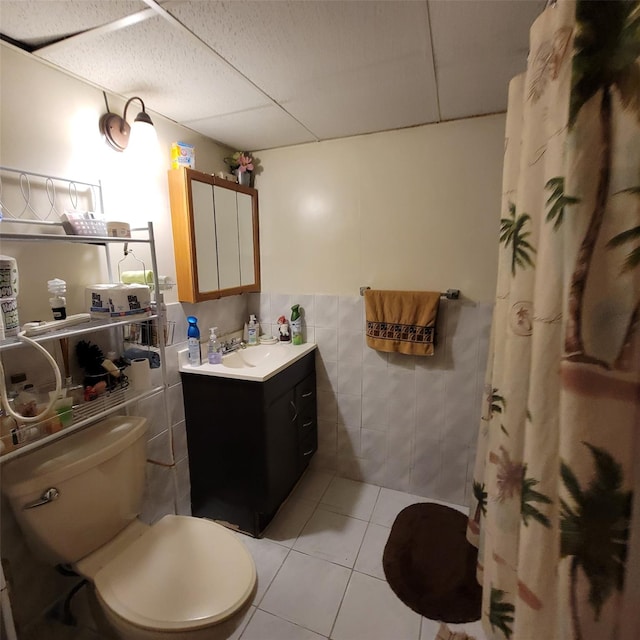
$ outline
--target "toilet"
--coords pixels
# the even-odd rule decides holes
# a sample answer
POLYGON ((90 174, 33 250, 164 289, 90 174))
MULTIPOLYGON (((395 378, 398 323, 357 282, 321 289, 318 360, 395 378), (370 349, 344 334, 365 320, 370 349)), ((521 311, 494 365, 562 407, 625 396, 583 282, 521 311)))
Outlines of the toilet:
POLYGON ((2 468, 2 488, 31 549, 48 563, 68 565, 93 584, 96 598, 106 619, 118 635, 127 640, 198 639, 215 637, 215 629, 242 609, 253 595, 256 582, 255 564, 245 545, 228 529, 209 520, 169 514, 150 526, 138 520, 145 483, 147 420, 141 417, 117 416, 109 418, 6 463, 2 468))

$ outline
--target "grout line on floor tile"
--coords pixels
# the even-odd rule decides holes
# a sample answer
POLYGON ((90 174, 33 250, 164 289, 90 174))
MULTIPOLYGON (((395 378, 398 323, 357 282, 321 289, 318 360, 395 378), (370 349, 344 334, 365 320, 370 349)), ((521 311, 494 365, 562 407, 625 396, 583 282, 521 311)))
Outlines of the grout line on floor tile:
POLYGON ((286 561, 292 550, 292 548, 289 548, 280 565, 262 594, 261 598, 253 603, 256 608, 256 610, 265 597, 267 592, 279 573, 286 561))
POLYGON ((355 565, 356 565, 365 539, 367 535, 367 533, 371 524, 371 522, 369 521, 366 528, 354 560, 353 569, 355 572, 355 565))
POLYGON ((351 568, 349 578, 346 585, 341 598, 340 603, 338 607, 329 633, 327 638, 331 640, 334 629, 344 601, 345 596, 352 578, 354 572, 351 568))
POLYGON ((238 638, 238 640, 242 640, 248 627, 251 622, 252 619, 255 615, 258 608, 256 605, 249 605, 253 607, 253 611, 249 616, 248 620, 247 620, 242 632, 238 638))

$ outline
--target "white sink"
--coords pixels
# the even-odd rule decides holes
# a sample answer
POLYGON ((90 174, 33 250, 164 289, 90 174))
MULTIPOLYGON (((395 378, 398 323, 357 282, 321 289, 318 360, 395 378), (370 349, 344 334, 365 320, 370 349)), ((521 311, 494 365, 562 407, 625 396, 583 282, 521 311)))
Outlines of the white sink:
POLYGON ((244 348, 223 356, 222 364, 211 365, 206 362, 199 366, 188 365, 188 349, 181 350, 178 354, 179 368, 180 372, 262 382, 270 378, 315 349, 316 345, 312 343, 294 346, 295 345, 278 343, 271 345, 262 344, 244 348))

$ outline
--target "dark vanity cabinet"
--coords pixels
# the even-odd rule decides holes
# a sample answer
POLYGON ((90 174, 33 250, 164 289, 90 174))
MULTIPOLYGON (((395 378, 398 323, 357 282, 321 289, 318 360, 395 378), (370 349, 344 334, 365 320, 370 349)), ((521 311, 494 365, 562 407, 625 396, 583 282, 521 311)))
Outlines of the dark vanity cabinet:
POLYGON ((191 486, 192 515, 212 519, 255 536, 260 536, 307 466, 317 447, 317 408, 314 352, 311 352, 268 380, 256 382, 182 372, 191 486))

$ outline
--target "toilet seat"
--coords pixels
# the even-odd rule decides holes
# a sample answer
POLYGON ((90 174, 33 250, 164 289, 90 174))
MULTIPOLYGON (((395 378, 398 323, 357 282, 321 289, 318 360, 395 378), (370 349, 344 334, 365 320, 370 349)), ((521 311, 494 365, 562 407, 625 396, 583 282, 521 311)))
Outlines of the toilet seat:
POLYGON ((171 631, 189 631, 216 624, 231 616, 244 605, 252 593, 256 582, 255 564, 249 552, 231 531, 211 521, 192 517, 168 515, 155 524, 95 574, 94 583, 99 598, 107 609, 127 623, 146 630, 171 631))

